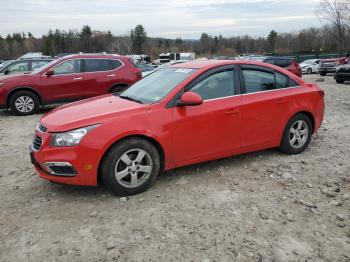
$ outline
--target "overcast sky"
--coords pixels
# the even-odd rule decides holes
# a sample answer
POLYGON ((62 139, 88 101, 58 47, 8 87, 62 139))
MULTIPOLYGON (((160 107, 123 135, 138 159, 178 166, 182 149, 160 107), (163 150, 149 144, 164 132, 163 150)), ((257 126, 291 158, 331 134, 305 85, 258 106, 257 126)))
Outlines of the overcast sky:
POLYGON ((214 35, 233 36, 249 34, 255 36, 266 36, 271 29, 281 32, 289 32, 312 26, 319 26, 320 23, 315 14, 315 10, 320 0, 92 0, 0 0, 0 35, 5 35, 14 32, 30 32, 37 36, 47 33, 48 29, 79 29, 87 23, 94 30, 110 31, 116 35, 126 34, 133 27, 138 24, 143 24, 149 36, 174 38, 179 37, 186 39, 198 39, 202 31, 214 35))

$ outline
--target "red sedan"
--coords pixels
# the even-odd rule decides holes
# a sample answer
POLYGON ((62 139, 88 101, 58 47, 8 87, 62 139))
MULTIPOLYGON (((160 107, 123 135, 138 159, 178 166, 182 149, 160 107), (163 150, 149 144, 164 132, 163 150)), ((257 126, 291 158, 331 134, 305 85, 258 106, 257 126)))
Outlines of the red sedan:
POLYGON ((264 149, 276 147, 288 154, 299 154, 308 146, 312 135, 321 125, 324 113, 324 93, 314 84, 305 82, 293 74, 277 66, 256 62, 232 61, 207 61, 174 65, 157 71, 134 84, 120 95, 109 95, 88 99, 58 108, 48 113, 40 120, 31 150, 31 159, 41 177, 56 182, 78 185, 97 185, 100 180, 118 195, 130 195, 144 191, 153 184, 161 171, 201 162, 264 149))

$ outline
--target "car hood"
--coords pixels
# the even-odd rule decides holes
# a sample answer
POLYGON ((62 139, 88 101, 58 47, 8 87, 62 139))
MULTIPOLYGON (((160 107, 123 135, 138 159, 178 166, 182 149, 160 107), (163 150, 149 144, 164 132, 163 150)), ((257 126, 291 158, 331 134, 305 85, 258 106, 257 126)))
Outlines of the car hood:
POLYGON ((48 132, 62 132, 82 127, 99 124, 113 120, 118 117, 127 117, 133 115, 147 112, 151 105, 137 103, 137 102, 127 100, 111 94, 87 99, 72 103, 59 107, 44 115, 40 121, 48 130, 48 132))

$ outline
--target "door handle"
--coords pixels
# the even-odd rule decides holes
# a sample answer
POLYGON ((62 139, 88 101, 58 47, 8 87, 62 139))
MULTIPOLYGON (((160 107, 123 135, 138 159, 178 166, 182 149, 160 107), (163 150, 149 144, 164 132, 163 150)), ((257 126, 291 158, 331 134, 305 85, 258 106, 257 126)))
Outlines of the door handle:
POLYGON ((114 77, 116 75, 114 74, 111 74, 107 75, 107 77, 114 77))
POLYGON ((279 99, 274 102, 277 104, 283 104, 289 102, 287 100, 283 99, 279 99))
POLYGON ((80 77, 75 77, 77 78, 73 78, 73 80, 82 80, 84 78, 80 77))
POLYGON ((225 112, 226 115, 231 115, 239 113, 239 110, 237 109, 231 109, 225 112))

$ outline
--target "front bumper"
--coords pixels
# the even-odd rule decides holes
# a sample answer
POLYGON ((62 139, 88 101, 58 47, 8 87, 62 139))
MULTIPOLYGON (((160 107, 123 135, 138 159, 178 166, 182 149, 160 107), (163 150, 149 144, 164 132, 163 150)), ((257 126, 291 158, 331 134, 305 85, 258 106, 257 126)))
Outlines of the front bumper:
POLYGON ((40 177, 55 182, 67 184, 87 186, 97 186, 97 177, 99 161, 99 155, 92 149, 79 146, 81 145, 70 147, 54 147, 50 146, 50 134, 41 132, 37 130, 35 135, 41 137, 42 141, 40 148, 38 150, 34 150, 33 146, 29 147, 31 161, 40 177), (53 167, 58 163, 60 163, 57 168, 53 167))

